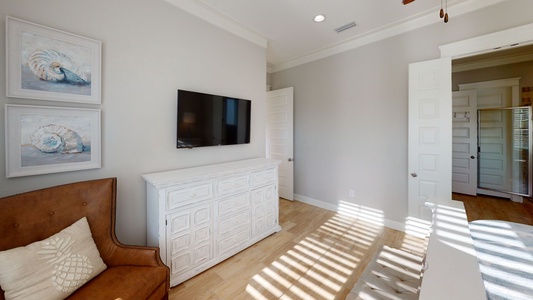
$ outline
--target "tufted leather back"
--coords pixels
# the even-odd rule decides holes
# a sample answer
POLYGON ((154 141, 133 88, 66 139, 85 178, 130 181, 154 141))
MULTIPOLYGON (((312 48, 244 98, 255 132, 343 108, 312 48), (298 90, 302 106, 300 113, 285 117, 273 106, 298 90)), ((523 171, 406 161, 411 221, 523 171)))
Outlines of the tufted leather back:
MULTIPOLYGON (((116 189, 117 178, 106 178, 62 185, 6 197, 0 199, 0 251, 22 246, 47 238, 72 224, 83 217, 87 217, 93 238, 101 256, 108 268, 103 274, 117 266, 134 268, 138 266, 145 269, 142 276, 134 275, 130 277, 124 276, 121 281, 138 282, 134 290, 129 285, 127 294, 152 295, 149 299, 168 299, 169 283, 169 270, 160 259, 158 248, 150 247, 128 246, 119 243, 115 234, 116 189)), ((81 289, 69 297, 75 299, 116 299, 115 294, 124 295, 123 286, 115 284, 111 281, 102 280, 90 289, 81 289)), ((0 300, 4 300, 4 292, 0 289, 0 300)))
POLYGON ((5 250, 22 246, 47 238, 72 224, 83 217, 87 217, 93 237, 102 258, 107 265, 111 254, 116 238, 114 230, 115 222, 116 187, 116 178, 103 179, 80 182, 62 185, 1 198, 0 199, 0 250, 5 250))

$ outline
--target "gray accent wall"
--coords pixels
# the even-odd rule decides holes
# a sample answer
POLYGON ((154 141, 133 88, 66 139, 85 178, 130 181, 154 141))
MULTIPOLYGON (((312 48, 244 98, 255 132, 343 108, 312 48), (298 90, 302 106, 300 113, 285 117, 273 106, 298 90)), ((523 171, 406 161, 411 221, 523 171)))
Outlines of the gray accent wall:
POLYGON ((303 65, 271 74, 272 90, 294 86, 294 144, 295 189, 296 199, 320 203, 325 207, 336 207, 343 203, 368 210, 380 218, 404 224, 407 214, 407 183, 409 171, 407 166, 408 144, 408 67, 410 63, 440 58, 438 46, 526 24, 533 23, 533 3, 529 0, 512 0, 458 17, 451 15, 449 23, 439 23, 303 65), (355 197, 349 197, 349 189, 355 190, 355 197))

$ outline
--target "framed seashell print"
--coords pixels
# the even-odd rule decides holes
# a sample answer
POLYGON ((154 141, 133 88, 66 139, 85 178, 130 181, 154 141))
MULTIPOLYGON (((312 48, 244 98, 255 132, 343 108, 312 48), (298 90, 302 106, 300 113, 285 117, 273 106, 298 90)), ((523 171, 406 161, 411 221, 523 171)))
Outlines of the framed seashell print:
POLYGON ((101 42, 99 41, 58 30, 11 17, 6 17, 6 63, 7 67, 6 86, 6 97, 26 98, 56 101, 63 101, 96 104, 101 104, 101 42))
POLYGON ((16 105, 6 104, 5 108, 6 126, 5 130, 6 140, 6 177, 16 177, 61 172, 101 168, 101 130, 100 119, 101 113, 100 109, 69 108, 44 106, 16 105))

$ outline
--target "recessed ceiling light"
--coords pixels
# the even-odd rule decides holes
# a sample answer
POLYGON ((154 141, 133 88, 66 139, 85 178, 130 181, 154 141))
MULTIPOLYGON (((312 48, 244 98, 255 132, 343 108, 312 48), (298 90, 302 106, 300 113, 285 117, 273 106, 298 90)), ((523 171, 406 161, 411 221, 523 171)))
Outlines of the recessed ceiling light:
POLYGON ((326 19, 325 15, 320 14, 314 17, 314 21, 318 23, 321 22, 322 22, 326 19))

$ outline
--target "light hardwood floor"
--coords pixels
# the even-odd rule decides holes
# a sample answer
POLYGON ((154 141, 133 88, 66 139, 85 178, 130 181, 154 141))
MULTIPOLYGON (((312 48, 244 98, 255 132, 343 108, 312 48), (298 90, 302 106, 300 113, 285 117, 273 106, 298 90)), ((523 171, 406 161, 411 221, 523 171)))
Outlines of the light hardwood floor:
MULTIPOLYGON (((329 299, 344 299, 378 249, 384 245, 422 255, 424 251, 424 240, 378 225, 380 216, 378 211, 368 210, 364 212, 372 222, 357 220, 349 215, 354 208, 346 207, 346 214, 333 212, 296 201, 292 202, 280 198, 280 222, 282 231, 271 236, 197 276, 171 289, 169 296, 170 300, 209 299, 312 299, 322 300, 329 299)), ((533 205, 530 201, 523 204, 512 203, 508 200, 495 199, 484 197, 473 197, 454 194, 453 198, 464 202, 469 220, 484 219, 499 219, 529 224, 533 224, 533 205)))
MULTIPOLYGON (((423 254, 423 240, 377 224, 380 217, 378 211, 366 210, 367 217, 377 222, 361 221, 345 214, 336 213, 296 201, 292 202, 280 199, 280 223, 282 230, 199 275, 171 289, 170 300, 186 299, 344 299, 376 251, 383 245, 402 249, 419 255, 423 254)), ((347 214, 355 208, 346 207, 347 214)))
POLYGON ((452 198, 463 202, 467 213, 468 221, 472 221, 480 219, 487 219, 508 221, 526 224, 533 225, 533 202, 529 199, 525 199, 523 203, 516 203, 507 199, 491 197, 482 195, 474 196, 453 193, 452 198))

